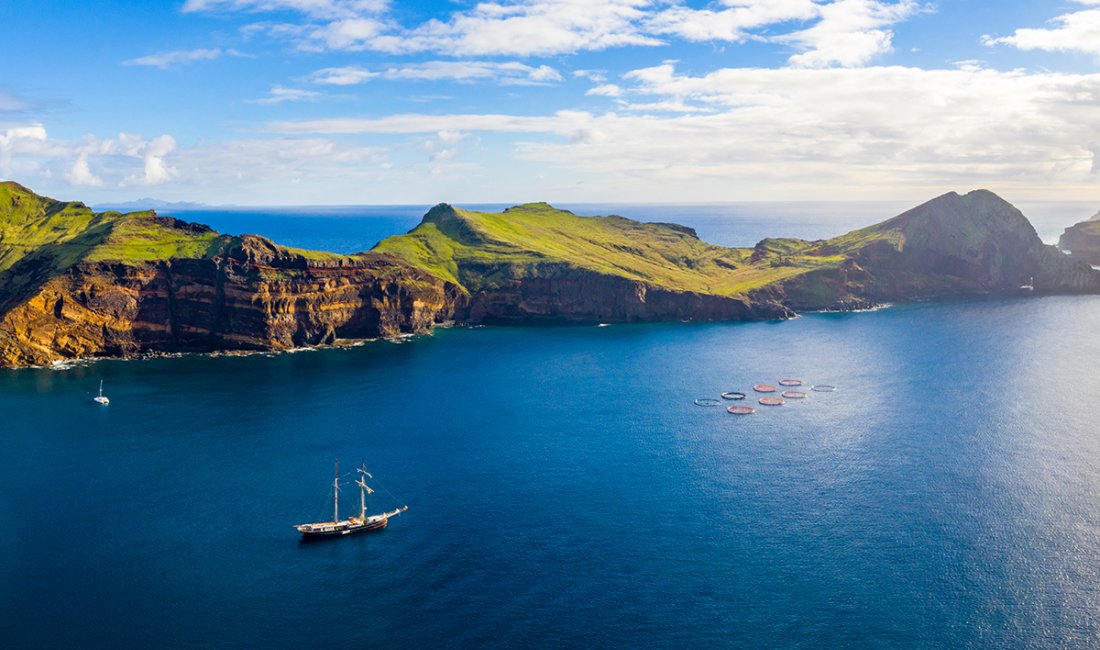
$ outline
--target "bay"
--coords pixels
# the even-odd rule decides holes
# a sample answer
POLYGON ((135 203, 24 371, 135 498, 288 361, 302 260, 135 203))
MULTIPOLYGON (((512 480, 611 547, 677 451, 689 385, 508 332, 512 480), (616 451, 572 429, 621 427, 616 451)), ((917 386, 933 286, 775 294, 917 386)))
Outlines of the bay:
MULTIPOLYGON (((781 323, 451 329, 397 343, 377 342, 350 349, 233 357, 199 356, 77 364, 68 370, 0 371, 0 629, 12 647, 301 646, 322 640, 387 647, 1080 647, 1100 639, 1100 412, 1095 404, 1098 297, 1045 297, 899 306, 871 313, 811 315, 781 323), (332 463, 348 468, 365 461, 387 489, 376 494, 377 506, 410 505, 385 531, 317 544, 301 543, 290 525, 330 515, 332 463), (744 418, 696 406, 691 401, 789 376, 840 388, 744 418), (113 403, 105 409, 90 401, 101 379, 113 403)), ((344 241, 348 253, 418 220, 420 214, 383 212, 372 216, 331 215, 310 232, 298 221, 314 214, 265 215, 255 229, 289 245, 344 241)), ((818 237, 795 211, 784 234, 782 219, 698 215, 683 221, 737 245, 761 232, 818 237)), ((213 214, 220 227, 244 216, 213 214)), ((847 227, 849 211, 827 224, 847 227)))

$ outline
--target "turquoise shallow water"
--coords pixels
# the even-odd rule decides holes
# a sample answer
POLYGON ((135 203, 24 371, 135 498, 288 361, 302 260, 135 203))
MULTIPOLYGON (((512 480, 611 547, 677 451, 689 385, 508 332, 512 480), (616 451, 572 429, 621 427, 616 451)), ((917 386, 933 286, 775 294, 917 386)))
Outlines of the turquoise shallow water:
POLYGON ((300 647, 336 631, 344 645, 398 647, 1050 647, 1093 645, 1100 636, 1100 441, 1096 421, 1099 298, 1056 298, 908 306, 864 314, 810 316, 784 323, 447 330, 399 344, 380 342, 353 349, 238 358, 187 357, 130 362, 106 361, 64 370, 0 371, 0 631, 15 647, 201 645, 300 647), (362 458, 411 509, 382 533, 302 545, 289 525, 324 515, 332 462, 337 456, 350 466, 362 458), (840 391, 743 418, 693 406, 692 399, 787 375, 839 385, 840 391), (89 401, 101 378, 113 403, 102 409, 89 401))
MULTIPOLYGON (((903 306, 873 313, 809 316, 785 323, 455 329, 403 342, 269 356, 105 361, 64 370, 0 371, 0 645, 15 647, 275 646, 330 644, 393 647, 1080 647, 1100 644, 1100 449, 1096 327, 1100 298, 1046 298, 903 306), (410 505, 385 532, 318 544, 300 544, 291 524, 326 517, 332 461, 348 468, 364 459, 399 502, 380 490, 378 506, 410 505), (741 419, 691 402, 789 375, 839 386, 839 391, 741 419), (113 403, 105 410, 89 401, 102 378, 113 403)), ((585 210, 689 223, 711 242, 745 246, 770 233, 818 238, 867 224, 895 211, 865 204, 822 214, 791 205, 745 208, 630 206, 585 210)), ((184 214, 229 232, 258 231, 286 244, 351 252, 416 224, 421 208, 222 212, 184 214)), ((1063 206, 1041 212, 1040 233, 1076 219, 1063 206)))

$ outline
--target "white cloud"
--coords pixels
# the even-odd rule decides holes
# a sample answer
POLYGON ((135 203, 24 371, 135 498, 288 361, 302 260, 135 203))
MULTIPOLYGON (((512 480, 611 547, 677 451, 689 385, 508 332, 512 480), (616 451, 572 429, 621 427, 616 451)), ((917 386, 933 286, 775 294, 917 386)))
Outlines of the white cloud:
POLYGON ((805 30, 777 37, 777 41, 792 44, 803 52, 791 57, 789 61, 792 65, 802 67, 825 67, 831 65, 856 66, 865 64, 876 56, 889 52, 892 48, 893 32, 884 28, 913 16, 922 9, 915 0, 900 0, 896 2, 885 2, 877 0, 839 0, 819 6, 820 21, 805 30))
POLYGON ((83 152, 77 159, 66 175, 66 179, 73 185, 94 186, 103 186, 103 181, 91 172, 88 162, 88 154, 83 152))
MULTIPOLYGON (((1051 19, 1052 26, 1048 28, 1027 28, 1017 29, 1012 36, 994 38, 988 35, 982 36, 982 41, 986 46, 1009 45, 1025 51, 1038 50, 1046 51, 1077 52, 1100 55, 1100 7, 1064 14, 1051 19)), ((1100 0, 1074 0, 1078 3, 1091 6, 1100 5, 1100 0)))
POLYGON ((622 96, 623 92, 621 87, 615 84, 603 84, 592 88, 587 91, 585 95, 592 96, 603 96, 615 98, 622 96))
POLYGON ((659 192, 661 198, 692 191, 694 196, 718 200, 735 196, 787 195, 793 187, 812 196, 866 196, 903 189, 920 194, 957 186, 1017 187, 1047 193, 1057 186, 1093 187, 1095 151, 1100 145, 1100 124, 1090 117, 1100 97, 1100 75, 1010 72, 974 68, 934 70, 898 67, 803 69, 722 69, 702 76, 680 75, 670 63, 627 74, 624 94, 656 98, 654 111, 630 114, 565 111, 539 116, 493 114, 401 115, 369 119, 351 118, 277 123, 268 126, 273 131, 302 134, 431 134, 443 129, 518 134, 514 156, 522 160, 545 164, 604 182, 607 192, 659 192), (678 104, 710 109, 702 114, 655 115, 678 104))
POLYGON ((302 89, 274 86, 269 91, 267 96, 259 99, 249 100, 249 103, 264 105, 274 105, 289 102, 316 101, 320 94, 319 92, 302 89))
POLYGON ((579 69, 572 72, 572 76, 575 78, 581 78, 588 79, 598 84, 606 83, 607 77, 607 70, 591 70, 579 69))
POLYGON ((674 35, 692 41, 742 41, 752 37, 752 30, 769 25, 791 21, 806 21, 820 16, 821 6, 813 0, 725 0, 723 9, 696 9, 682 5, 675 5, 659 12, 647 21, 647 27, 652 33, 674 35))
POLYGON ((200 61, 217 59, 226 56, 240 56, 240 53, 232 49, 225 50, 218 48, 207 49, 177 50, 153 54, 129 60, 122 62, 126 65, 132 65, 154 67, 162 69, 169 69, 200 61))
MULTIPOLYGON (((263 23, 246 28, 248 33, 262 32, 275 37, 289 38, 303 51, 376 51, 394 54, 421 52, 434 52, 454 56, 543 56, 631 45, 660 45, 663 41, 641 32, 641 23, 654 0, 607 0, 597 3, 586 0, 515 0, 507 2, 478 2, 471 9, 453 12, 446 20, 433 19, 411 27, 398 25, 377 10, 344 11, 324 20, 320 12, 298 9, 312 21, 305 24, 263 23)), ((273 11, 276 5, 285 9, 290 0, 274 4, 257 0, 204 0, 194 5, 215 5, 224 10, 273 11)))
POLYGON ((890 49, 893 35, 887 28, 921 10, 917 0, 722 0, 713 7, 697 9, 676 0, 506 0, 479 2, 444 18, 406 26, 397 23, 384 3, 325 0, 188 0, 185 11, 237 11, 264 12, 294 10, 306 16, 306 23, 262 23, 246 27, 246 33, 261 33, 292 40, 301 51, 374 51, 395 54, 432 52, 452 56, 549 56, 628 46, 661 46, 669 36, 695 41, 739 42, 750 39, 787 43, 802 51, 791 63, 802 66, 859 65, 890 49))
POLYGON ((462 61, 430 61, 390 66, 376 72, 357 66, 321 69, 309 77, 314 83, 332 85, 354 85, 378 78, 393 80, 435 81, 446 80, 465 82, 484 80, 494 80, 505 85, 533 85, 561 81, 562 77, 557 71, 546 65, 532 66, 518 62, 462 61))
POLYGON ((92 135, 76 141, 50 138, 42 125, 34 124, 6 130, 0 137, 0 174, 9 177, 16 175, 62 177, 74 185, 97 187, 110 183, 117 186, 136 185, 159 185, 174 179, 178 173, 166 160, 177 148, 175 140, 167 134, 149 140, 134 134, 121 133, 115 138, 100 138, 92 135))
MULTIPOLYGON (((50 138, 45 127, 38 123, 0 131, 0 178, 15 179, 39 191, 57 194, 70 193, 65 188, 80 187, 80 198, 87 200, 97 196, 120 197, 119 191, 136 186, 156 186, 183 199, 195 199, 198 191, 207 198, 219 194, 239 197, 251 188, 261 188, 264 196, 289 196, 279 191, 304 178, 316 188, 331 182, 334 189, 354 179, 368 179, 384 170, 385 151, 377 147, 313 137, 271 137, 200 143, 181 148, 169 134, 151 138, 124 133, 108 139, 90 135, 78 140, 50 138)), ((434 136, 438 143, 451 146, 468 136, 444 131, 434 136)))
POLYGON ((659 45, 661 41, 640 32, 639 22, 645 15, 645 8, 652 3, 648 0, 528 0, 524 2, 507 3, 484 2, 467 11, 455 13, 446 21, 431 20, 399 36, 379 40, 374 44, 380 50, 394 52, 435 51, 457 56, 503 55, 544 56, 588 50, 598 50, 629 45, 659 45))
MULTIPOLYGON (((376 44, 385 39, 380 38, 387 31, 388 25, 382 21, 371 18, 360 17, 343 19, 322 25, 309 27, 304 31, 304 35, 299 42, 299 49, 318 52, 329 50, 356 51, 371 49, 377 49, 376 44)), ((384 38, 393 39, 391 35, 384 38)))

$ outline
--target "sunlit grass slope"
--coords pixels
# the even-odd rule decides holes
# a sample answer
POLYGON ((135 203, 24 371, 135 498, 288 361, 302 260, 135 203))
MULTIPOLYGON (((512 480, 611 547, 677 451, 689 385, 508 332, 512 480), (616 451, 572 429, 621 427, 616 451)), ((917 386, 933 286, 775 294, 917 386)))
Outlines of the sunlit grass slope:
MULTIPOLYGON (((156 215, 150 211, 128 213, 110 212, 97 213, 80 202, 62 202, 40 196, 14 182, 0 182, 0 274, 21 263, 33 265, 38 273, 49 267, 59 272, 78 262, 115 262, 133 264, 162 260, 211 258, 240 243, 240 238, 220 234, 206 227, 156 215)), ((313 260, 334 260, 346 257, 337 254, 280 247, 285 252, 313 260)))
POLYGON ((432 209, 417 228, 407 234, 386 239, 373 250, 401 256, 440 277, 474 291, 489 286, 502 277, 522 277, 525 273, 537 275, 543 264, 562 264, 603 274, 614 275, 668 289, 726 296, 740 295, 778 281, 842 262, 842 254, 802 240, 769 240, 755 249, 726 248, 703 242, 688 228, 671 224, 645 223, 619 217, 582 217, 540 202, 517 206, 500 213, 469 211, 442 204, 432 209))

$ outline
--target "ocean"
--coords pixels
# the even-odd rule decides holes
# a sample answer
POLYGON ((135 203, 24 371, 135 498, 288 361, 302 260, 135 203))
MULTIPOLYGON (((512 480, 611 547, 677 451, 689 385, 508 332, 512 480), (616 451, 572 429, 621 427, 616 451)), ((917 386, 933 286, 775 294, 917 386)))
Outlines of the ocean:
MULTIPOLYGON (((73 364, 68 370, 0 371, 0 629, 5 647, 304 646, 491 648, 496 647, 1053 648, 1094 646, 1100 639, 1100 414, 1092 398, 1099 390, 1099 297, 1044 297, 903 305, 868 313, 809 315, 782 323, 684 324, 447 329, 397 342, 379 341, 348 349, 247 356, 200 356, 73 364), (364 461, 384 487, 370 497, 377 508, 410 505, 385 531, 305 544, 291 525, 330 517, 332 471, 338 458, 343 472, 364 461), (742 418, 692 402, 790 376, 839 389, 742 418), (112 402, 107 408, 90 402, 101 379, 112 402)), ((232 232, 254 231, 286 244, 351 252, 416 224, 422 208, 295 209, 177 214, 232 232)), ((762 207, 618 206, 605 212, 686 223, 717 244, 749 245, 764 235, 823 237, 879 220, 850 208, 819 219, 788 204, 762 207)), ((1044 238, 1094 211, 1080 205, 1080 214, 1034 219, 1044 238)), ((359 494, 349 485, 340 496, 348 514, 359 494)))

